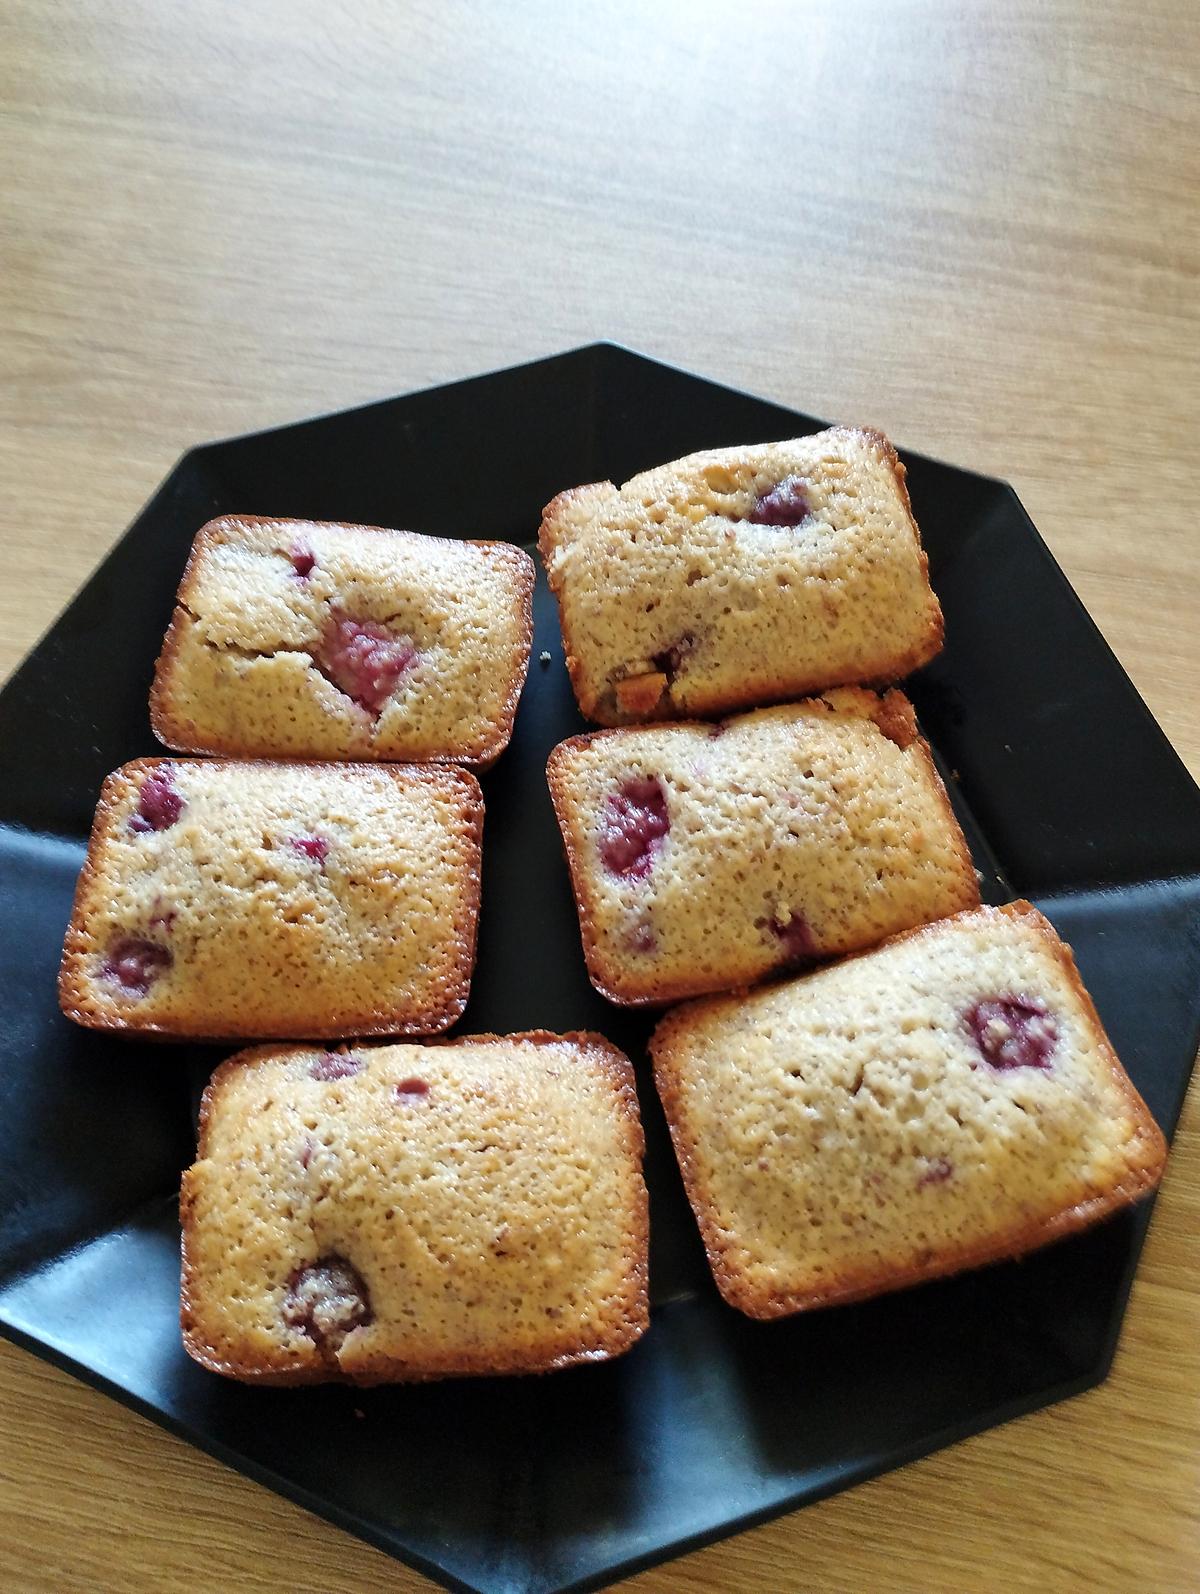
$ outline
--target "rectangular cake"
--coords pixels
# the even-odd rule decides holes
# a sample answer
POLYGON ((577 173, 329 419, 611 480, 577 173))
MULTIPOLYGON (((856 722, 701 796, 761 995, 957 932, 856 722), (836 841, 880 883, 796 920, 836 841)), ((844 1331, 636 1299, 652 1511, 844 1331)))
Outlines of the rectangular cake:
POLYGON ((687 723, 602 731, 564 741, 549 756, 548 780, 567 854, 590 978, 603 994, 622 1005, 661 1002, 750 983, 771 973, 872 944, 892 933, 979 903, 978 884, 969 853, 906 696, 894 690, 881 697, 864 689, 842 688, 798 704, 761 710, 719 724, 687 723))
POLYGON ((246 1381, 280 1385, 346 1380, 364 1384, 483 1374, 540 1372, 619 1355, 647 1328, 647 1196, 641 1173, 643 1137, 629 1060, 597 1035, 537 1033, 474 1037, 438 1044, 338 1048, 254 1048, 217 1069, 203 1099, 197 1161, 182 1180, 182 1329, 187 1352, 212 1371, 246 1381))
POLYGON ((679 1007, 662 1019, 651 1043, 656 1079, 687 1189, 719 1289, 729 1303, 754 1317, 771 1317, 868 1296, 1028 1251, 1095 1222, 1156 1188, 1167 1152, 1162 1134, 1118 1061, 1071 957, 1044 916, 1023 901, 999 909, 984 907, 896 937, 873 951, 740 999, 714 998, 679 1007))
POLYGON ((790 441, 701 452, 645 472, 618 487, 607 481, 562 492, 544 511, 539 545, 560 611, 567 663, 582 713, 604 725, 708 715, 755 704, 786 700, 839 684, 882 684, 897 680, 934 656, 942 645, 942 619, 905 486, 905 469, 888 440, 878 432, 840 427, 790 441))
POLYGON ((454 760, 487 767, 507 745, 529 661, 534 565, 529 555, 508 542, 470 542, 375 527, 226 515, 201 528, 185 570, 151 690, 151 715, 155 733, 170 749, 241 756, 401 760, 454 760))
POLYGON ((453 766, 400 766, 143 759, 120 768, 104 783, 69 926, 58 985, 66 1015, 89 1028, 199 1038, 433 1033, 452 1025, 465 1006, 473 966, 479 898, 483 800, 475 777, 453 766))

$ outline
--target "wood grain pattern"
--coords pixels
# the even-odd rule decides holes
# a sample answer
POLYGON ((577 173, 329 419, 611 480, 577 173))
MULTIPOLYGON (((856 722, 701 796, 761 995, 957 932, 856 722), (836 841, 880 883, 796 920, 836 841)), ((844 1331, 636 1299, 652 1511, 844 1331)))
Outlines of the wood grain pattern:
MULTIPOLYGON (((15 665, 186 446, 608 337, 818 414, 880 425, 903 444, 1011 479, 1086 604, 1194 774, 1200 775, 1200 540, 1195 532, 1200 140, 1200 29, 1190 0, 1014 0, 1004 3, 675 3, 488 7, 461 0, 266 0, 261 4, 8 0, 0 16, 0 673, 15 665)), ((1200 1557, 1200 1120, 1193 1091, 1142 1265, 1113 1378, 1098 1391, 634 1580, 650 1590, 1194 1589, 1200 1557)), ((0 1346, 0 1587, 21 1591, 418 1590, 425 1580, 224 1469, 26 1354, 0 1346)))

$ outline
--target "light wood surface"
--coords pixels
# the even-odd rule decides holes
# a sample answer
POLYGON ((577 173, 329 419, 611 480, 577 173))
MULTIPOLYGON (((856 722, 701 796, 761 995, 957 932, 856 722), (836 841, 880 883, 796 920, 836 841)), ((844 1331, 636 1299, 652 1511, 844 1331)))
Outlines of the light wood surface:
MULTIPOLYGON (((606 337, 819 414, 876 423, 905 445, 1011 479, 1068 575, 1193 773, 1200 775, 1200 539, 1196 531, 1200 233, 1200 22, 1191 0, 1015 0, 1009 4, 683 4, 318 0, 292 3, 6 0, 0 27, 0 674, 16 664, 188 444, 442 381, 606 337)), ((1200 1116, 1193 1091, 1145 1252, 1113 1377, 1098 1391, 636 1579, 641 1590, 1194 1590, 1200 1577, 1200 1116)), ((22 1591, 417 1591, 425 1580, 206 1458, 19 1350, 0 1345, 0 1589, 22 1591)))

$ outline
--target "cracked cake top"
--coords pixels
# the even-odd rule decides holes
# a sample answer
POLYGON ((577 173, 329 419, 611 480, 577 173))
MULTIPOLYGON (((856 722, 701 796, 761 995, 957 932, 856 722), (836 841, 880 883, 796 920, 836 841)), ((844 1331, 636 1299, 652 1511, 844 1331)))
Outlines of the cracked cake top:
POLYGON ((461 541, 375 527, 226 515, 210 522, 197 534, 156 671, 151 697, 152 724, 161 741, 175 750, 261 757, 309 757, 492 763, 507 744, 530 657, 533 562, 511 543, 461 541))

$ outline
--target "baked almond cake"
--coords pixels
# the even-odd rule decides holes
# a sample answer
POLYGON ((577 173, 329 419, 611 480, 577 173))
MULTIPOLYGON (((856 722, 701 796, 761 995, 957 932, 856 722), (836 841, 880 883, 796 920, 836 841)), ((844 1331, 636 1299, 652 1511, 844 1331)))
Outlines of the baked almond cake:
POLYGON ((731 1305, 763 1318, 859 1298, 1022 1253, 1079 1229, 1148 1194, 1159 1182, 1166 1154, 1164 1138, 1117 1060, 1070 954, 1046 919, 1025 901, 1000 908, 983 907, 896 937, 873 951, 745 997, 709 999, 677 1008, 662 1020, 651 1043, 656 1079, 685 1181, 718 1286, 731 1305))
POLYGON ((145 759, 123 766, 104 782, 68 932, 58 987, 66 1016, 91 1028, 197 1038, 429 1033, 446 1029, 464 1010, 473 966, 479 898, 483 800, 475 777, 454 767, 145 759))
POLYGON ((701 452, 637 475, 619 488, 607 481, 562 492, 545 509, 539 545, 559 607, 568 667, 582 713, 604 725, 686 717, 792 698, 837 684, 893 682, 932 658, 942 645, 942 620, 905 485, 905 469, 888 440, 879 432, 839 427, 791 441, 701 452))
POLYGON ((532 633, 533 560, 511 543, 454 540, 374 527, 226 515, 208 523, 197 535, 156 671, 150 702, 155 734, 171 749, 244 756, 461 761, 485 767, 507 746, 528 665, 532 633))
POLYGON ((695 723, 609 730, 572 738, 555 748, 548 762, 548 779, 569 862, 590 978, 600 992, 621 1004, 651 1003, 751 983, 769 973, 875 943, 887 935, 979 903, 978 883, 967 848, 906 696, 846 687, 798 704, 761 710, 718 724, 695 723))
POLYGON ((254 1048, 217 1069, 203 1099, 198 1158, 183 1180, 182 1328, 186 1350, 207 1369, 246 1381, 292 1385, 344 1378, 363 1385, 473 1374, 538 1372, 616 1356, 629 1348, 647 1328, 647 1197, 640 1170, 644 1144, 629 1060, 597 1035, 474 1036, 442 1044, 338 1048, 254 1048))

